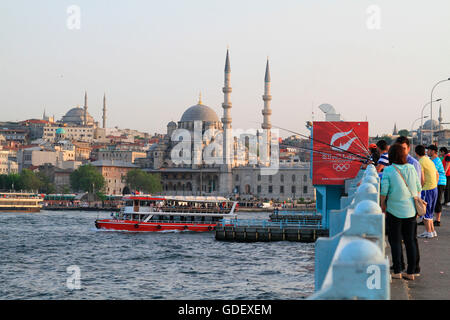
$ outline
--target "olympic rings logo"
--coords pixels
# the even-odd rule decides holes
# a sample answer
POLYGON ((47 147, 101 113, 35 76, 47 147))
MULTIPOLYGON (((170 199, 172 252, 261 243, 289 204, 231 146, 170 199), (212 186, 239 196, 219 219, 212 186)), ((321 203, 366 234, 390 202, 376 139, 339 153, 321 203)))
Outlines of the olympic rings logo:
POLYGON ((339 164, 339 163, 337 164, 333 164, 333 169, 338 172, 345 172, 350 168, 350 164, 346 163, 339 164))

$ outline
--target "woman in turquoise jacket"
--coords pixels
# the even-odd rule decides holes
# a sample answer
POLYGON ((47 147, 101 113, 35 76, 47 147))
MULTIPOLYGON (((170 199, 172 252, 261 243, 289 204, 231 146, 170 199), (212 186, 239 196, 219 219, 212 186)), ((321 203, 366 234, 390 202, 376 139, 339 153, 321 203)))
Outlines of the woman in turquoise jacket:
POLYGON ((421 186, 415 167, 407 163, 407 157, 403 150, 402 146, 398 144, 394 144, 389 151, 389 161, 392 164, 384 169, 381 185, 380 199, 382 211, 386 214, 386 220, 388 231, 388 239, 391 247, 391 251, 393 266, 392 278, 405 278, 413 281, 416 271, 416 260, 418 251, 415 232, 416 226, 416 211, 413 196, 420 196, 421 186), (401 274, 402 268, 401 264, 402 256, 402 238, 406 247, 407 259, 407 270, 406 274, 401 274))

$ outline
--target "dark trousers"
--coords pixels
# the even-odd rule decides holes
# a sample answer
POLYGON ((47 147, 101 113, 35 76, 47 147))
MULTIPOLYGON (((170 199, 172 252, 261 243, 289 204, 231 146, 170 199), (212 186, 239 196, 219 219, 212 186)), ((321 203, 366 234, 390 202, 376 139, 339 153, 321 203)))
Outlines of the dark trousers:
POLYGON ((393 264, 393 273, 401 273, 402 269, 402 238, 405 245, 408 265, 407 266, 407 274, 414 274, 418 272, 416 266, 418 258, 418 244, 416 234, 417 236, 417 224, 416 217, 400 219, 387 212, 388 234, 388 239, 391 249, 391 253, 393 264))
POLYGON ((447 183, 446 188, 444 192, 444 203, 446 203, 450 202, 450 176, 446 176, 447 180, 447 183))

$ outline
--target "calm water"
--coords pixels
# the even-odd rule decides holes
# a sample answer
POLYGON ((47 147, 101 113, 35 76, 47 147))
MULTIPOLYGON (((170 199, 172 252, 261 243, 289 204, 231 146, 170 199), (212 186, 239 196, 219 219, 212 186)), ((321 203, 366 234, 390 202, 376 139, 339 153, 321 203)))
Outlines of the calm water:
MULTIPOLYGON (((108 218, 109 212, 70 212, 43 211, 39 213, 0 213, 0 299, 300 299, 314 293, 314 244, 293 242, 249 243, 236 243, 215 241, 213 233, 172 232, 142 233, 100 231, 95 229, 94 221, 97 217, 108 218), (80 268, 81 290, 70 290, 67 286, 67 279, 71 276, 66 269, 73 264, 80 268)), ((240 213, 240 218, 267 218, 268 213, 240 213)))

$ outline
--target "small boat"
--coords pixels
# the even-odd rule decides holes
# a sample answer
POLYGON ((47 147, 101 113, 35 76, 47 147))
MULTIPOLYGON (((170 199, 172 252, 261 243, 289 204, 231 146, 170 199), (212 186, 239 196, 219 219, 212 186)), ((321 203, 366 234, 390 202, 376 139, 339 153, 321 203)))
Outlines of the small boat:
POLYGON ((8 193, 0 193, 0 212, 40 212, 42 207, 43 197, 40 195, 34 193, 12 192, 11 193, 7 192, 8 193))
POLYGON ((95 224, 96 228, 121 231, 150 232, 171 230, 205 232, 208 231, 213 231, 218 223, 224 218, 233 219, 237 218, 236 212, 238 207, 237 202, 229 200, 223 197, 167 196, 137 195, 131 195, 123 197, 124 205, 119 212, 115 212, 111 214, 111 219, 96 219, 95 224))

